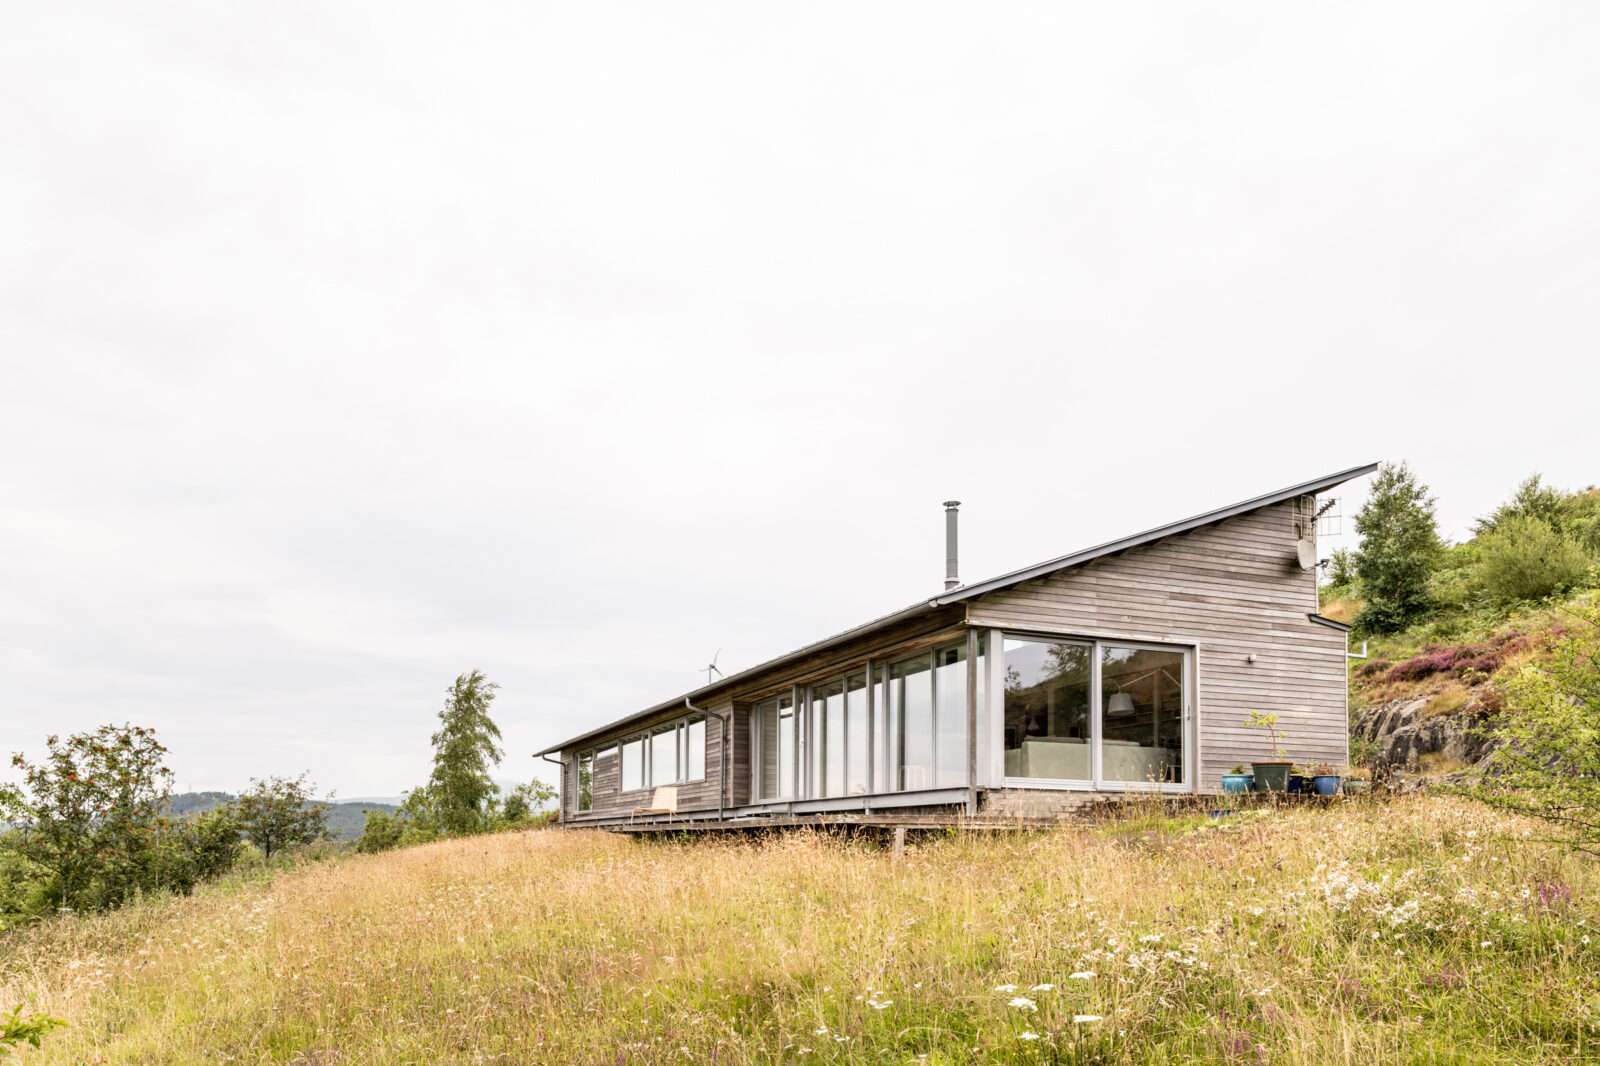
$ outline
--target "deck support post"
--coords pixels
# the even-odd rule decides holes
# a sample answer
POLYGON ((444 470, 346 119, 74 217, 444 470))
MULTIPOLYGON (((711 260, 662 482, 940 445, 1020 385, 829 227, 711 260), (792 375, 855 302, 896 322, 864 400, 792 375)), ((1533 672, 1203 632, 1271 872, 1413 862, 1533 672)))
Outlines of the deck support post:
POLYGON ((899 826, 894 828, 892 855, 895 860, 899 860, 903 858, 905 849, 906 833, 906 827, 899 826))

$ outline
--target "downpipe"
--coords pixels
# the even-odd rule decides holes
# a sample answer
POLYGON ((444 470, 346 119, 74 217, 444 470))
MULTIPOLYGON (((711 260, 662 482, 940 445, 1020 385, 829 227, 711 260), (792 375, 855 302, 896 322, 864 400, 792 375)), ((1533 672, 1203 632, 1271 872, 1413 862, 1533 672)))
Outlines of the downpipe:
POLYGON ((565 762, 559 759, 553 759, 547 754, 542 754, 538 756, 543 760, 554 765, 558 768, 558 821, 564 821, 565 791, 565 762))

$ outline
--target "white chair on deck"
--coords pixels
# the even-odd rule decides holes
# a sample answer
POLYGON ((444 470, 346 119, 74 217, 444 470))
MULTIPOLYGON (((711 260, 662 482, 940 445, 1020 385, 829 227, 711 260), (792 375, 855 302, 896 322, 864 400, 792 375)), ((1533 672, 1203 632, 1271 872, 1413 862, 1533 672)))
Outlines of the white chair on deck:
POLYGON ((677 786, 660 786, 655 789, 649 806, 633 808, 630 814, 630 820, 641 815, 675 815, 677 808, 677 786))

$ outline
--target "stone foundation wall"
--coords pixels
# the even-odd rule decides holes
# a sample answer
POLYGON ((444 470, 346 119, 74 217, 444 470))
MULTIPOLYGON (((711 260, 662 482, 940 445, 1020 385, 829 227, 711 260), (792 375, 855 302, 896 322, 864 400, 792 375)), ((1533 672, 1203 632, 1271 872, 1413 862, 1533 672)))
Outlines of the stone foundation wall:
POLYGON ((1095 793, 1060 790, 1022 789, 995 789, 980 793, 980 814, 999 817, 1038 818, 1067 818, 1081 811, 1102 797, 1095 793))

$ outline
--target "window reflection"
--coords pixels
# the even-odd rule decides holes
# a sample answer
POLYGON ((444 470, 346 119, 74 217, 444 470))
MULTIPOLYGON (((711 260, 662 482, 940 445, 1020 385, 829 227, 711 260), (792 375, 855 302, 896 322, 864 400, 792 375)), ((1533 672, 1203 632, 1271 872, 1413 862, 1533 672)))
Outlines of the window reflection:
POLYGON ((1008 638, 1004 642, 1005 685, 1004 702, 1005 774, 1010 777, 1089 781, 1092 777, 1090 752, 1091 646, 1081 644, 1008 638))

